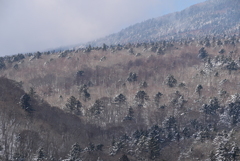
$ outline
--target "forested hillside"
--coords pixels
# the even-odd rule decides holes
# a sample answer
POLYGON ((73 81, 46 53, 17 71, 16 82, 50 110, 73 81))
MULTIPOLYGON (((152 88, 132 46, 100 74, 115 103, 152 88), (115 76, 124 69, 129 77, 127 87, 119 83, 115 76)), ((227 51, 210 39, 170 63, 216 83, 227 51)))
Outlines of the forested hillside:
POLYGON ((56 52, 52 51, 31 53, 2 57, 0 62, 0 105, 1 125, 0 134, 2 139, 0 145, 1 160, 25 160, 29 161, 36 160, 73 160, 104 161, 115 160, 128 161, 143 160, 147 161, 154 160, 168 160, 172 161, 181 160, 187 161, 200 160, 239 160, 239 145, 240 97, 239 93, 240 39, 239 34, 234 36, 195 38, 147 43, 130 43, 121 45, 96 47, 89 46, 85 48, 56 52))

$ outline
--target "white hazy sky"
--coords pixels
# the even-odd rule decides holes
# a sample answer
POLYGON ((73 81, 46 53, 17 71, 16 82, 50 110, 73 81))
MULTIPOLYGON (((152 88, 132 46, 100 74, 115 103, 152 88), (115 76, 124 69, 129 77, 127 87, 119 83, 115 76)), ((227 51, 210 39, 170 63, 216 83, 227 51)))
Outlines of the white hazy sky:
POLYGON ((206 1, 204 0, 126 0, 0 0, 0 56, 10 55, 20 53, 32 52, 46 50, 46 49, 82 43, 100 38, 119 31, 122 29, 139 22, 152 18, 176 11, 179 11, 194 4, 206 1))

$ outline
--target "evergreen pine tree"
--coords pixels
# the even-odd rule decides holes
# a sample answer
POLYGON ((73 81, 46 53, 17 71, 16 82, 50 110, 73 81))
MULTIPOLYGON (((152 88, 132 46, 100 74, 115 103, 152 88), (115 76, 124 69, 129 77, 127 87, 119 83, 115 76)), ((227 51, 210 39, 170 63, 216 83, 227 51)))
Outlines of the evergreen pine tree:
POLYGON ((71 113, 79 115, 80 113, 80 109, 82 106, 81 102, 78 100, 73 96, 71 96, 67 101, 67 103, 65 104, 67 111, 70 111, 71 113))
POLYGON ((90 108, 90 112, 94 115, 98 115, 101 114, 102 109, 103 111, 104 106, 102 101, 98 99, 98 100, 95 101, 94 105, 90 108))
POLYGON ((127 81, 132 82, 133 82, 137 81, 137 77, 138 77, 136 73, 131 72, 130 74, 129 72, 129 75, 127 79, 127 81))
POLYGON ((26 92, 22 97, 21 95, 20 101, 20 105, 22 108, 23 109, 28 112, 31 112, 32 110, 30 104, 30 97, 26 92))
POLYGON ((228 150, 225 143, 221 142, 223 143, 220 143, 218 148, 217 148, 215 156, 216 156, 216 160, 223 161, 227 161, 228 151, 227 153, 228 150))
POLYGON ((30 87, 29 94, 29 96, 34 97, 36 93, 33 87, 30 87))
POLYGON ((173 75, 168 75, 170 76, 167 76, 165 80, 165 84, 171 88, 175 87, 177 83, 177 81, 174 77, 173 75))
POLYGON ((236 146, 236 144, 233 144, 231 151, 229 153, 230 158, 232 161, 236 161, 240 159, 240 156, 239 158, 240 154, 240 150, 239 147, 236 146))
POLYGON ((201 92, 203 88, 201 84, 198 84, 196 87, 195 91, 198 95, 200 99, 201 93, 201 92))
POLYGON ((138 91, 136 95, 135 96, 135 100, 138 104, 143 105, 145 102, 146 101, 150 100, 149 99, 149 97, 145 91, 138 91))
POLYGON ((155 95, 154 100, 155 104, 158 108, 160 105, 160 100, 162 95, 163 94, 159 92, 155 95))
POLYGON ((134 118, 134 112, 132 107, 130 107, 128 113, 128 114, 124 119, 124 121, 129 120, 133 120, 134 118))
POLYGON ((102 50, 105 51, 107 50, 107 45, 104 43, 103 42, 102 50))
POLYGON ((153 160, 160 156, 160 147, 159 143, 160 143, 157 137, 153 135, 154 136, 150 136, 150 138, 148 142, 149 142, 148 145, 149 151, 150 155, 149 153, 149 158, 153 160))
POLYGON ((120 105, 126 102, 127 99, 126 96, 122 95, 124 94, 120 94, 118 95, 114 98, 114 102, 120 105))
POLYGON ((37 152, 37 156, 36 160, 39 161, 44 161, 45 157, 44 151, 43 148, 40 148, 37 152))
POLYGON ((208 55, 208 54, 204 47, 202 47, 199 51, 198 57, 201 59, 205 59, 208 55))
POLYGON ((76 144, 73 144, 71 150, 69 154, 69 158, 68 156, 69 161, 81 161, 80 156, 82 149, 81 149, 79 144, 78 143, 74 143, 76 144))
POLYGON ((84 84, 84 85, 81 86, 80 89, 79 93, 81 98, 85 101, 87 101, 91 99, 91 96, 89 92, 88 91, 88 86, 84 84))

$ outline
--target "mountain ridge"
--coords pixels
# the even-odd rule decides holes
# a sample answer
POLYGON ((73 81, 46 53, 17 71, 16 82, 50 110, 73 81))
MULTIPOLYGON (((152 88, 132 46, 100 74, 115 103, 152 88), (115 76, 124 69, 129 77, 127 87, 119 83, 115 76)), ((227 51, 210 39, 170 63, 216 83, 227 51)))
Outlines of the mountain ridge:
POLYGON ((104 42, 108 45, 126 44, 127 43, 156 41, 174 39, 180 39, 188 37, 203 37, 207 35, 235 34, 239 32, 240 21, 239 20, 240 13, 238 9, 240 5, 237 0, 232 0, 228 1, 224 0, 209 0, 204 2, 193 5, 181 11, 172 13, 155 18, 147 20, 143 22, 132 25, 122 30, 121 31, 88 43, 94 46, 101 46, 104 42))

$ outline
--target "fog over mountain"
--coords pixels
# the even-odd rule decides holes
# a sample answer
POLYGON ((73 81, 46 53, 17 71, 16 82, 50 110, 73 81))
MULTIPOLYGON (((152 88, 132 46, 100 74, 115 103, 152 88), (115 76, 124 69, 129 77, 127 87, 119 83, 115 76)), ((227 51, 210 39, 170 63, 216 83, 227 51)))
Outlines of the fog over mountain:
POLYGON ((46 49, 83 43, 97 39, 119 31, 122 29, 139 22, 152 18, 183 9, 193 4, 204 1, 205 0, 180 0, 182 1, 174 0, 165 1, 159 0, 100 0, 73 0, 69 1, 63 0, 23 0, 19 1, 15 0, 1 0, 0 3, 0 54, 1 56, 22 53, 40 51, 46 50, 46 49))
POLYGON ((213 35, 234 34, 239 33, 240 29, 240 9, 240 4, 238 0, 208 0, 208 1, 194 5, 182 11, 173 13, 160 17, 147 20, 141 23, 136 24, 124 29, 117 33, 98 40, 94 42, 90 42, 94 45, 100 45, 104 43, 109 44, 119 44, 131 42, 143 42, 164 40, 171 39, 179 39, 189 37, 196 37, 209 35, 213 35))

